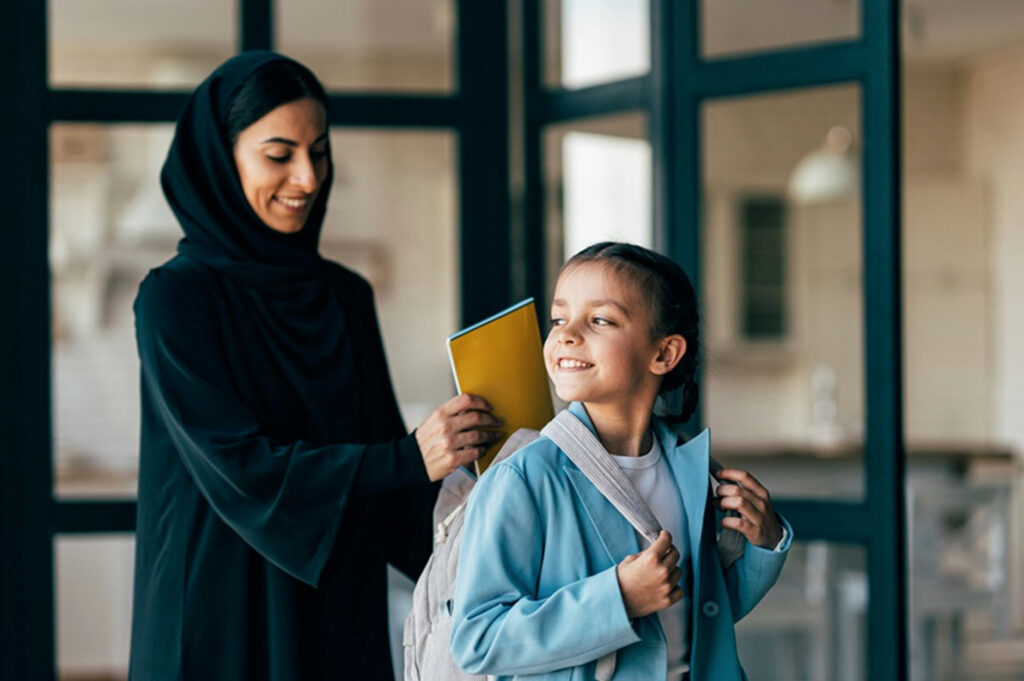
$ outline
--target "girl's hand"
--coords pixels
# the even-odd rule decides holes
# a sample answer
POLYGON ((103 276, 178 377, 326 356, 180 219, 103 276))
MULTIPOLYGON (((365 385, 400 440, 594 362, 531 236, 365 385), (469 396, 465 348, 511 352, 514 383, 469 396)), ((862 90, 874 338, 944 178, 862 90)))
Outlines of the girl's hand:
POLYGON ((683 593, 679 583, 682 573, 678 565, 680 553, 672 544, 671 535, 666 531, 662 530, 655 542, 641 552, 627 556, 615 569, 627 615, 631 618, 641 617, 666 608, 678 602, 682 597, 683 593))
POLYGON ((722 520, 722 527, 736 530, 743 534, 751 544, 771 550, 780 542, 784 534, 773 507, 768 490, 746 471, 734 469, 721 469, 716 474, 717 479, 730 481, 737 484, 722 484, 717 489, 716 507, 722 510, 733 510, 739 513, 738 517, 727 517, 722 520))
POLYGON ((433 411, 414 433, 430 480, 437 481, 456 470, 460 466, 470 463, 480 457, 490 445, 504 436, 502 432, 491 429, 501 424, 501 420, 491 413, 491 406, 481 397, 465 393, 453 398, 433 411))

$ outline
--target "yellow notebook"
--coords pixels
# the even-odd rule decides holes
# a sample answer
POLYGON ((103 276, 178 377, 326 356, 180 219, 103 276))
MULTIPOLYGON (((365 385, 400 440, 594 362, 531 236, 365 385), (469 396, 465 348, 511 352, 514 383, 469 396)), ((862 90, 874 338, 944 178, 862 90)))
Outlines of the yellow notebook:
POLYGON ((485 398, 491 405, 495 414, 504 420, 503 429, 507 436, 490 447, 475 464, 478 476, 485 470, 509 435, 520 428, 540 429, 553 418, 553 408, 547 374, 545 369, 538 321, 533 299, 529 298, 487 319, 447 338, 449 356, 458 392, 475 394, 485 398))

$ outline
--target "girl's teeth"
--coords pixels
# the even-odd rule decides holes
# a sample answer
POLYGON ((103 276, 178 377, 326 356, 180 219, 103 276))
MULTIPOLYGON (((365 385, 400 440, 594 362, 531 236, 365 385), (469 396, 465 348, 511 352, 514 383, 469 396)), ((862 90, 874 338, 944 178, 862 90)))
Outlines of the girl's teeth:
POLYGON ((586 368, 591 365, 578 361, 574 360, 561 360, 559 364, 561 368, 586 368))
POLYGON ((306 203, 306 199, 298 199, 284 198, 278 197, 278 201, 290 207, 297 208, 303 207, 306 203))

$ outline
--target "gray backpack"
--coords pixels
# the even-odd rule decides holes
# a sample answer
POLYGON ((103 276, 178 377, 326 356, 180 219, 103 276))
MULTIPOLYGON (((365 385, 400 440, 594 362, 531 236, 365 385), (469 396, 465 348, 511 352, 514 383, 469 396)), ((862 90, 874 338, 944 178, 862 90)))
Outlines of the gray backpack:
MULTIPOLYGON (((415 586, 412 610, 404 623, 404 681, 483 681, 486 677, 466 673, 457 667, 450 650, 454 589, 465 507, 475 484, 474 478, 461 468, 444 480, 434 511, 434 550, 415 586)), ((647 544, 653 541, 660 529, 656 519, 633 488, 632 483, 612 460, 591 431, 569 411, 563 410, 541 431, 521 429, 512 434, 494 458, 491 467, 543 435, 550 438, 580 469, 636 530, 647 544)), ((732 530, 723 530, 718 539, 718 554, 724 570, 742 556, 745 539, 741 534, 732 530)), ((614 672, 616 655, 612 653, 598 660, 596 675, 597 681, 608 681, 614 672)), ((712 471, 722 467, 712 459, 712 471)))

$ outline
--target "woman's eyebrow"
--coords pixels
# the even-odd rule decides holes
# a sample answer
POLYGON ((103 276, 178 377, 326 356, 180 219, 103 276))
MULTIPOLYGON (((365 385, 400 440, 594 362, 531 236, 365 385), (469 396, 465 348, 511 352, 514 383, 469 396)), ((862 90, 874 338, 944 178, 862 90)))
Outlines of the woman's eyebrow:
MULTIPOLYGON (((259 144, 268 144, 273 143, 282 144, 293 147, 297 147, 300 145, 295 140, 279 137, 272 137, 264 140, 259 144)), ((314 145, 327 138, 327 132, 323 132, 313 143, 314 145)))

